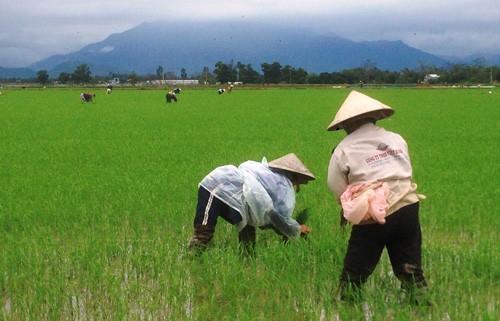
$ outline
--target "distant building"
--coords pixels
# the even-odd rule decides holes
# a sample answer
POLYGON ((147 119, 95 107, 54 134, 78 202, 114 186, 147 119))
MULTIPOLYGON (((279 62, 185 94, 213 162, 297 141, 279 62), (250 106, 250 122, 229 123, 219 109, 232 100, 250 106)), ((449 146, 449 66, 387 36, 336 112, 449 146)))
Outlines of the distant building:
POLYGON ((151 84, 158 85, 163 85, 167 84, 176 85, 195 85, 199 84, 199 80, 174 79, 170 79, 166 80, 154 80, 150 81, 151 84))
POLYGON ((423 80, 423 83, 427 83, 431 82, 436 81, 440 78, 440 76, 436 74, 429 74, 425 75, 425 76, 423 80))
POLYGON ((117 77, 115 77, 107 82, 110 84, 115 84, 115 85, 120 83, 120 79, 117 77))

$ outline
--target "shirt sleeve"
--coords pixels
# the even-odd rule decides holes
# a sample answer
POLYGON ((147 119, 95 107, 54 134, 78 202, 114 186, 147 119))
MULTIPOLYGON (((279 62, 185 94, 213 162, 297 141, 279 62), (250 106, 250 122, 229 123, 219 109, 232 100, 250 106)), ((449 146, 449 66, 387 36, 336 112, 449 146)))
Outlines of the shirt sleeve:
POLYGON ((297 237, 300 233, 300 226, 298 222, 294 220, 291 216, 285 216, 281 215, 275 211, 271 211, 266 214, 269 216, 272 225, 281 233, 289 238, 297 237))
POLYGON ((331 158, 329 163, 327 181, 328 186, 333 193, 338 202, 340 203, 340 197, 347 187, 348 183, 347 174, 343 171, 341 167, 341 163, 338 156, 335 152, 331 158))

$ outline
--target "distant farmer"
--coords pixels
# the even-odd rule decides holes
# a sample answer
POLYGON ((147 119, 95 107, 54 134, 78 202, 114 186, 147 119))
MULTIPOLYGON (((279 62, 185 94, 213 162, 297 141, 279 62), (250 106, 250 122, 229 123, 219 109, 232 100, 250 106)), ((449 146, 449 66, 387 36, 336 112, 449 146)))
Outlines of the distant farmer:
POLYGON ((106 91, 108 95, 109 94, 112 92, 113 88, 113 86, 109 84, 108 83, 106 91))
POLYGON ((425 197, 416 193, 417 186, 412 179, 412 166, 406 141, 399 135, 375 125, 376 121, 389 117, 395 112, 392 108, 376 100, 356 91, 352 91, 339 109, 332 123, 328 126, 328 130, 344 129, 347 135, 334 149, 329 165, 327 182, 336 199, 341 205, 344 218, 353 225, 344 260, 339 286, 340 298, 350 300, 360 294, 360 289, 377 266, 384 248, 387 250, 394 274, 401 282, 401 287, 411 300, 418 300, 426 293, 427 285, 421 264, 421 229, 419 219, 419 198, 425 197))
POLYGON ((177 98, 175 93, 173 92, 175 91, 171 91, 166 94, 166 99, 167 103, 171 103, 172 100, 176 102, 177 102, 177 98))
POLYGON ((189 243, 189 249, 203 250, 213 237, 219 216, 236 227, 239 234, 239 241, 243 248, 248 254, 254 248, 256 237, 256 227, 263 229, 271 228, 277 233, 287 238, 294 238, 300 235, 305 236, 310 232, 310 228, 304 224, 300 224, 291 216, 295 206, 295 194, 294 189, 299 192, 301 184, 305 184, 316 178, 303 164, 295 154, 291 153, 268 163, 264 157, 262 162, 247 161, 238 166, 228 165, 218 167, 211 172, 199 183, 197 208, 194 220, 194 234, 189 243))
POLYGON ((93 102, 94 97, 95 99, 95 94, 93 93, 81 93, 80 98, 81 96, 82 101, 87 102, 93 102))

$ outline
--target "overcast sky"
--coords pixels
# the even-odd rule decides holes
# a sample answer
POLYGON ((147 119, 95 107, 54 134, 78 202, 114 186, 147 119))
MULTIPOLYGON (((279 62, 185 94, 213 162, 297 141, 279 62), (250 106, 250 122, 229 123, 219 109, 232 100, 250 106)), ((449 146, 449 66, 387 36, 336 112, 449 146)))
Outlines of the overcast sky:
POLYGON ((473 54, 500 54, 500 1, 494 0, 296 0, 142 0, 0 0, 0 67, 22 67, 55 54, 64 54, 78 50, 86 45, 103 40, 112 33, 119 33, 132 28, 141 23, 159 20, 187 20, 191 21, 231 19, 268 20, 285 24, 290 22, 325 33, 333 33, 355 41, 370 40, 400 40, 413 47, 436 55, 449 55, 462 57, 473 54))

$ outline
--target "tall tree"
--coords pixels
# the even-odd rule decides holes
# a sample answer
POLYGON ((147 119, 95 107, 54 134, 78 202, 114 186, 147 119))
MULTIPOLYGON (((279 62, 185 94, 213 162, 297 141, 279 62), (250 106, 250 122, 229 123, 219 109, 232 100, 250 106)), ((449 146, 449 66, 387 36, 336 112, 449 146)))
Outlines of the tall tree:
POLYGON ((61 72, 63 73, 60 73, 57 79, 58 82, 64 84, 68 83, 71 79, 71 74, 65 72, 61 72))
POLYGON ((133 72, 129 74, 129 80, 128 78, 129 83, 133 86, 137 83, 138 77, 136 73, 134 72, 133 72))
POLYGON ((48 82, 49 76, 47 71, 45 70, 39 70, 37 73, 37 78, 36 76, 37 82, 39 82, 41 84, 46 84, 48 82))
POLYGON ((71 77, 74 82, 77 83, 88 83, 92 80, 91 73, 89 66, 86 64, 82 64, 78 66, 77 66, 71 77))
POLYGON ((163 70, 164 70, 162 66, 160 65, 156 70, 156 74, 158 79, 163 79, 164 75, 163 70))
POLYGON ((295 71, 295 70, 292 66, 288 65, 285 65, 281 70, 282 77, 281 78, 281 82, 291 84, 292 82, 292 73, 296 72, 295 71))
POLYGON ((293 83, 302 84, 306 84, 307 82, 308 74, 306 70, 302 68, 298 68, 293 74, 292 81, 293 83))
POLYGON ((188 78, 187 73, 185 68, 181 68, 181 79, 186 79, 188 78))
POLYGON ((417 83, 418 81, 418 72, 411 70, 407 68, 404 68, 404 69, 400 71, 399 76, 396 80, 396 83, 401 84, 408 84, 417 83))
POLYGON ((209 71, 209 68, 205 66, 203 69, 204 83, 208 83, 209 77, 209 73, 211 77, 211 75, 209 71))
POLYGON ((282 78, 282 76, 281 65, 277 62, 275 62, 271 64, 265 63, 261 64, 261 66, 263 74, 263 81, 266 83, 271 83, 276 84, 280 82, 282 78))
POLYGON ((308 80, 308 74, 306 70, 302 68, 296 69, 289 65, 285 65, 281 70, 282 77, 281 78, 281 82, 291 84, 306 84, 308 80))
POLYGON ((253 68, 251 64, 249 64, 245 65, 240 62, 238 62, 236 66, 238 70, 237 82, 238 81, 239 81, 246 84, 253 84, 260 83, 261 81, 261 77, 259 73, 255 70, 253 68))
POLYGON ((192 77, 192 79, 196 79, 202 84, 214 83, 216 82, 214 76, 210 71, 208 67, 205 66, 202 72, 198 74, 194 74, 192 77))
POLYGON ((219 61, 215 64, 215 68, 214 73, 218 82, 222 83, 226 83, 235 81, 237 76, 237 71, 233 68, 232 64, 226 64, 220 61, 219 61))

